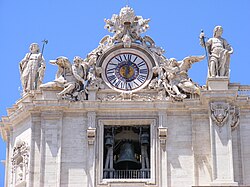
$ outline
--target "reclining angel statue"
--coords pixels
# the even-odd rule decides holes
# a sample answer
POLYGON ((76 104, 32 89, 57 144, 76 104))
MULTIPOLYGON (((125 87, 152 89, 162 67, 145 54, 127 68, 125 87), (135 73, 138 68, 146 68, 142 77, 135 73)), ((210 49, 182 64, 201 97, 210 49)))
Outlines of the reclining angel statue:
POLYGON ((152 83, 150 83, 149 88, 164 88, 166 92, 168 95, 176 100, 182 100, 187 97, 187 93, 196 94, 200 95, 200 86, 199 86, 191 80, 188 76, 188 71, 193 63, 198 62, 204 59, 206 57, 204 56, 189 56, 178 62, 175 58, 171 58, 159 67, 157 67, 155 71, 158 73, 158 77, 156 79, 152 80, 152 83))
POLYGON ((62 56, 60 57, 59 57, 55 60, 51 60, 50 63, 58 66, 58 70, 54 81, 41 85, 40 88, 47 88, 56 87, 63 88, 63 90, 57 94, 58 99, 66 99, 75 101, 78 100, 86 100, 87 98, 87 93, 88 93, 86 88, 87 80, 88 64, 86 64, 82 58, 78 56, 74 57, 74 63, 72 66, 68 58, 62 56))

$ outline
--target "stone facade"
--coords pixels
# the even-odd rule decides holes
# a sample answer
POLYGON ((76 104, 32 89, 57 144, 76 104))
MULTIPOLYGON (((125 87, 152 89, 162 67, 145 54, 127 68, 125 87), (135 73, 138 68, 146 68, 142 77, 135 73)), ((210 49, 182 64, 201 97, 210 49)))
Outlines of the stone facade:
POLYGON ((250 173, 249 152, 250 131, 249 127, 249 110, 248 95, 240 94, 241 86, 232 84, 225 90, 211 90, 203 91, 200 98, 194 99, 186 99, 182 102, 163 101, 136 101, 132 100, 112 101, 89 100, 83 102, 57 101, 56 91, 50 90, 37 91, 28 94, 18 101, 14 107, 8 110, 8 116, 2 118, 2 137, 6 140, 8 153, 6 168, 6 186, 13 186, 173 186, 232 185, 250 185, 249 177, 250 173), (103 131, 104 125, 150 125, 151 137, 150 157, 151 173, 150 179, 128 179, 124 180, 116 179, 102 179, 103 163, 103 131), (26 152, 27 157, 25 177, 22 177, 23 183, 19 183, 15 180, 18 174, 13 171, 15 156, 15 150, 21 149, 20 140, 28 148, 26 152), (217 109, 219 114, 224 113, 227 119, 220 126, 213 115, 217 109), (240 113, 238 125, 233 127, 233 120, 235 113, 235 106, 240 113), (45 97, 48 93, 51 97, 45 97))
MULTIPOLYGON (((118 15, 113 15, 111 19, 105 20, 107 29, 116 34, 112 36, 105 36, 98 47, 87 55, 86 60, 75 56, 73 66, 67 57, 60 57, 50 62, 59 67, 54 81, 43 84, 38 88, 26 89, 21 99, 8 110, 8 115, 2 118, 0 129, 2 137, 7 142, 6 174, 5 185, 9 187, 35 186, 72 187, 77 186, 100 187, 178 187, 201 186, 250 186, 250 144, 250 113, 249 94, 250 86, 229 83, 229 75, 215 76, 211 73, 208 77, 206 86, 201 87, 188 78, 188 71, 193 63, 203 60, 205 56, 189 56, 180 61, 173 58, 169 59, 163 56, 164 50, 156 46, 153 40, 148 36, 141 37, 140 34, 147 30, 149 19, 144 19, 140 16, 136 16, 130 7, 124 7, 118 15)), ((219 59, 210 59, 213 66, 210 71, 218 71, 213 63, 220 63, 219 59)), ((205 48, 204 35, 200 34, 200 38, 205 48)), ((222 67, 220 71, 229 71, 228 66, 222 67)), ((222 53, 227 53, 225 48, 222 53)), ((218 41, 218 38, 212 40, 218 41)))

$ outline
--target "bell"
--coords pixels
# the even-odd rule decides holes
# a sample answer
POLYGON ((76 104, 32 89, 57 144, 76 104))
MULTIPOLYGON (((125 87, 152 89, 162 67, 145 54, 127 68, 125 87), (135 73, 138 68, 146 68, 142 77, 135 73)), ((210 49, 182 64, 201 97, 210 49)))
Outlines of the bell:
POLYGON ((109 134, 108 133, 105 137, 105 146, 108 147, 112 147, 113 145, 113 136, 109 134))
POLYGON ((116 163, 116 169, 119 170, 125 170, 140 169, 140 163, 136 160, 134 150, 134 145, 130 142, 127 141, 121 145, 120 150, 119 158, 116 163))
POLYGON ((148 145, 149 143, 149 134, 145 132, 146 133, 141 134, 141 136, 140 140, 142 145, 148 145))

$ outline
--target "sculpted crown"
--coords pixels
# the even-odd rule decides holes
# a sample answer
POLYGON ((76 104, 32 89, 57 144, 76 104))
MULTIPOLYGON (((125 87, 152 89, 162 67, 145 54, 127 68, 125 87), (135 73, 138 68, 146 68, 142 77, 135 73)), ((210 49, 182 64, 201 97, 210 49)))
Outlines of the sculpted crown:
POLYGON ((136 17, 134 11, 131 7, 126 6, 125 8, 124 6, 121 10, 119 15, 121 20, 123 24, 130 23, 130 24, 133 23, 136 17))
POLYGON ((107 19, 103 20, 106 22, 105 28, 110 32, 115 33, 112 39, 111 43, 115 42, 115 41, 124 43, 126 47, 129 47, 132 41, 133 42, 138 41, 142 41, 140 34, 146 32, 149 27, 148 22, 149 24, 150 19, 144 19, 140 16, 136 16, 133 9, 131 7, 127 6, 122 8, 119 14, 120 15, 114 14, 113 15, 111 19, 107 19))

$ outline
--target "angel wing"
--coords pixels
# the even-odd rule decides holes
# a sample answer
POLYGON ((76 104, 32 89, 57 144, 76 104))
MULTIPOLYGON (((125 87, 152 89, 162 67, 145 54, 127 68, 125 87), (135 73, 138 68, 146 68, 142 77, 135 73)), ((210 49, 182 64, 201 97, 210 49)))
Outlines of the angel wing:
POLYGON ((192 64, 196 62, 198 62, 204 59, 205 57, 205 55, 201 55, 203 56, 189 56, 184 58, 181 62, 179 66, 181 71, 188 71, 191 67, 192 64))
POLYGON ((50 63, 53 65, 55 65, 66 68, 70 68, 71 66, 71 64, 68 58, 63 56, 59 56, 61 57, 57 57, 56 60, 50 60, 50 63))

